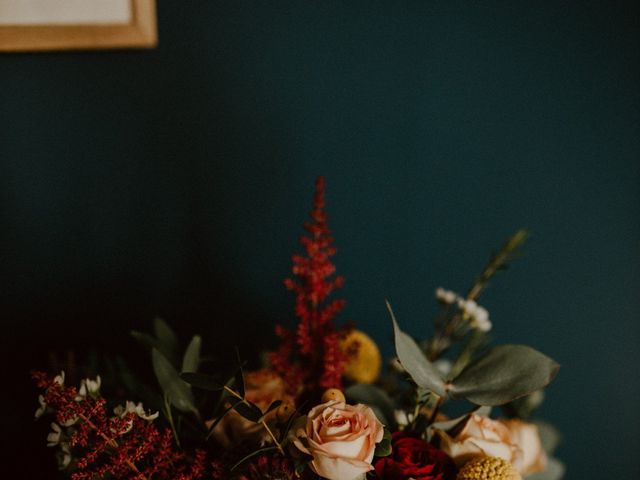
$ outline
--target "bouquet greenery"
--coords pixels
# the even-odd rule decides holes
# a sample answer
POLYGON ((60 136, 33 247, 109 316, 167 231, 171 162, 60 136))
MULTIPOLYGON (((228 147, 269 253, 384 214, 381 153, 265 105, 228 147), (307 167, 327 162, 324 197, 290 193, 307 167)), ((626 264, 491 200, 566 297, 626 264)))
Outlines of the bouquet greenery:
POLYGON ((274 351, 266 352, 260 368, 249 368, 239 353, 233 362, 205 362, 202 337, 195 335, 184 349, 172 329, 163 320, 155 319, 153 334, 132 331, 132 335, 148 350, 159 389, 147 386, 122 362, 108 362, 102 377, 94 373, 73 387, 65 373, 32 373, 41 393, 36 418, 46 414, 54 416, 47 444, 56 449, 59 467, 74 480, 113 479, 161 480, 229 479, 246 480, 268 479, 389 480, 505 480, 509 479, 554 480, 562 478, 565 467, 552 455, 560 436, 550 424, 530 419, 543 399, 543 388, 554 379, 560 366, 542 353, 523 345, 489 345, 492 322, 478 300, 491 279, 519 254, 528 232, 518 230, 489 261, 465 295, 440 288, 434 292, 438 306, 433 336, 417 340, 404 331, 387 301, 396 354, 385 367, 375 341, 353 325, 334 321, 346 303, 333 295, 345 283, 330 260, 336 252, 327 223, 323 179, 318 178, 311 219, 305 224, 306 234, 300 238, 305 253, 293 257, 292 277, 284 285, 295 294, 296 328, 275 327, 279 343, 274 351))

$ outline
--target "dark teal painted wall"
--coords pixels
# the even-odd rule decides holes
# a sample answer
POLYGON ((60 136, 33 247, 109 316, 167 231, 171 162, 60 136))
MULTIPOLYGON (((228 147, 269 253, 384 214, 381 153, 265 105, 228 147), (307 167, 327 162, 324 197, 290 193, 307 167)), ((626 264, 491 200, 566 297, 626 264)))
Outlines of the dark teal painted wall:
POLYGON ((27 369, 45 364, 48 350, 107 348, 123 351, 134 348, 126 332, 147 325, 156 312, 166 317, 184 334, 196 329, 210 339, 217 333, 227 346, 242 339, 261 345, 276 321, 291 320, 292 298, 280 285, 309 207, 314 176, 324 173, 328 182, 328 210, 340 252, 335 261, 348 282, 343 292, 349 303, 346 316, 372 332, 388 354, 391 350, 383 298, 390 298, 404 327, 416 335, 428 331, 435 286, 464 290, 492 250, 514 229, 525 225, 534 232, 525 257, 494 284, 484 299, 494 321, 497 341, 530 343, 564 364, 542 413, 563 428, 566 440, 559 455, 569 464, 569 479, 638 478, 640 441, 639 397, 640 181, 640 15, 637 3, 601 2, 253 2, 235 1, 160 2, 160 47, 155 51, 13 55, 0 56, 0 127, 2 279, 3 350, 12 363, 4 363, 17 390, 3 416, 4 432, 27 432, 18 458, 32 473, 48 454, 29 419, 36 401, 25 377, 27 369))

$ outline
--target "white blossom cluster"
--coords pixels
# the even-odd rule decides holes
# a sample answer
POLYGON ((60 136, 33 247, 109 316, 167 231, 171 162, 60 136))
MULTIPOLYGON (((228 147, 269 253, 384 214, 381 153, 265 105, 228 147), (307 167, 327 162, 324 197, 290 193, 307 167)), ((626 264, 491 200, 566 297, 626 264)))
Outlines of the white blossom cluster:
POLYGON ((452 291, 440 287, 436 289, 435 294, 436 298, 441 302, 448 305, 457 305, 460 310, 469 321, 471 327, 483 332, 487 332, 491 330, 492 324, 490 320, 488 311, 483 307, 479 305, 473 300, 467 299, 452 291))

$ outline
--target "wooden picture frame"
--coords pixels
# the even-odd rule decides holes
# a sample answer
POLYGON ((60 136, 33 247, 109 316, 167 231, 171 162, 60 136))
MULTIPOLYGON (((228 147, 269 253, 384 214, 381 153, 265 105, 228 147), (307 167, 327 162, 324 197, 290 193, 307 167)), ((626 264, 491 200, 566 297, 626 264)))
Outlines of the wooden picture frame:
POLYGON ((0 52, 52 51, 57 50, 85 50, 135 48, 154 48, 157 44, 157 33, 156 0, 131 0, 131 22, 124 24, 85 24, 63 25, 0 25, 0 52))

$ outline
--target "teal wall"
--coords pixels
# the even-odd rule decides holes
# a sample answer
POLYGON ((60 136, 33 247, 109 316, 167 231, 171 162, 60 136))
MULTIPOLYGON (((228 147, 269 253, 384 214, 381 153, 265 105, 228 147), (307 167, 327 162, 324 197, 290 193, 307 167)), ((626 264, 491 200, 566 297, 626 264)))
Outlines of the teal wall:
POLYGON ((218 1, 161 2, 159 9, 160 47, 154 51, 7 55, 0 57, 0 158, 2 266, 3 367, 17 387, 3 418, 4 442, 22 430, 27 447, 15 456, 26 469, 49 471, 42 427, 31 426, 36 394, 25 379, 28 368, 46 365, 48 350, 107 348, 121 352, 135 348, 126 333, 131 327, 145 328, 156 313, 166 317, 184 334, 200 330, 210 347, 242 341, 249 353, 269 337, 274 321, 291 321, 292 297, 281 287, 310 203, 314 176, 327 176, 330 221, 340 250, 335 262, 348 281, 343 293, 350 303, 343 318, 358 321, 390 354, 389 325, 382 299, 390 298, 404 327, 416 335, 429 333, 436 286, 464 290, 494 247, 522 225, 533 230, 526 257, 493 284, 482 301, 491 311, 497 342, 529 342, 564 365, 541 413, 562 427, 566 438, 559 455, 569 464, 569 479, 640 479, 639 356, 640 214, 640 14, 637 2, 441 2, 419 1, 280 2, 218 1))

